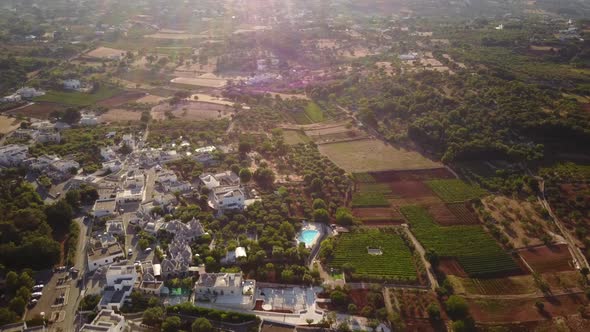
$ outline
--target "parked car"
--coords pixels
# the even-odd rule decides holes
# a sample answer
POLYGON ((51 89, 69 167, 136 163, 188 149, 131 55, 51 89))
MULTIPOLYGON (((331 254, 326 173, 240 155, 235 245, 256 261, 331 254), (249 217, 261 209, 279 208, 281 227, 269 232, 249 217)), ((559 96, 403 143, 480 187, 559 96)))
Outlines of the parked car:
POLYGON ((149 247, 145 249, 145 252, 148 253, 152 251, 152 248, 149 248, 149 247))
POLYGON ((31 294, 31 296, 33 299, 37 299, 41 297, 42 296, 42 292, 35 292, 31 294))
POLYGON ((44 287, 44 285, 43 284, 40 284, 33 286, 32 290, 35 292, 42 290, 44 287))

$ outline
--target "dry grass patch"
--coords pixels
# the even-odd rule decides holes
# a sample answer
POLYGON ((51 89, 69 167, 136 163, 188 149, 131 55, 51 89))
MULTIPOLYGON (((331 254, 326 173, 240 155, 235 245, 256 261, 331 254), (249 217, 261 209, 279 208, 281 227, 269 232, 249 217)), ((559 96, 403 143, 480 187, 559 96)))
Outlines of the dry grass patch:
POLYGON ((99 47, 87 53, 86 56, 89 57, 102 59, 106 59, 110 58, 117 57, 117 56, 122 57, 125 55, 126 51, 118 49, 111 48, 105 47, 99 47))
POLYGON ((141 117, 141 112, 137 111, 133 111, 124 109, 112 109, 104 113, 99 116, 99 121, 103 123, 116 122, 139 121, 141 117))
POLYGON ((20 123, 20 121, 14 118, 1 115, 0 116, 0 134, 5 134, 10 132, 18 128, 20 123))
POLYGON ((417 152, 394 147, 386 144, 380 140, 372 139, 361 139, 361 140, 324 144, 319 146, 320 152, 328 157, 337 165, 348 172, 362 172, 386 170, 397 169, 419 169, 436 168, 441 167, 441 164, 427 159, 417 152))

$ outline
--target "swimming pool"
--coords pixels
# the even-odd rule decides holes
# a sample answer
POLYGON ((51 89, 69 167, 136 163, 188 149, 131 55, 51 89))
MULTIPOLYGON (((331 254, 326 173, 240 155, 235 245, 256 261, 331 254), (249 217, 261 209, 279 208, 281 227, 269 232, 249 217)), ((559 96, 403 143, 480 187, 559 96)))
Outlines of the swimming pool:
POLYGON ((298 239, 300 242, 304 242, 306 245, 306 247, 312 247, 319 234, 319 230, 310 229, 306 229, 308 230, 303 230, 300 234, 298 239))

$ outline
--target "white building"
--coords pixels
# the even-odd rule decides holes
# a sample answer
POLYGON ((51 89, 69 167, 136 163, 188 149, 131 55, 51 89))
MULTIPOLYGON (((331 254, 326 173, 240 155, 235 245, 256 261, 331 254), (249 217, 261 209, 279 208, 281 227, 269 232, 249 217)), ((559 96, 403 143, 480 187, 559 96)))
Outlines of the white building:
POLYGON ((244 280, 242 273, 206 273, 200 275, 199 280, 195 283, 194 292, 196 300, 215 301, 216 304, 229 305, 244 308, 251 308, 254 298, 256 284, 254 280, 244 280))
POLYGON ((123 175, 122 179, 123 183, 123 188, 117 192, 116 197, 117 204, 121 204, 135 202, 142 202, 145 189, 145 175, 138 170, 132 170, 123 175))
POLYGON ((166 182, 173 182, 178 180, 178 179, 175 173, 171 170, 164 170, 160 172, 159 171, 157 181, 161 183, 166 182))
POLYGON ((418 53, 414 52, 410 52, 406 54, 401 54, 397 57, 401 60, 404 61, 413 61, 418 59, 418 53))
POLYGON ((216 149, 216 147, 214 146, 206 146, 204 147, 203 147, 195 149, 195 151, 197 154, 200 153, 210 153, 215 151, 216 149))
POLYGON ((116 212, 116 205, 117 203, 115 199, 111 198, 106 198, 108 199, 97 199, 93 207, 92 213, 94 217, 101 218, 107 216, 114 215, 116 212))
POLYGON ((101 147, 100 152, 102 158, 107 161, 111 160, 116 159, 117 155, 115 152, 112 148, 113 147, 101 147))
POLYGON ((93 320, 90 324, 84 324, 79 332, 120 332, 125 330, 125 317, 116 313, 112 310, 102 309, 98 314, 93 320))
POLYGON ((103 292, 103 296, 98 306, 102 309, 110 309, 118 311, 120 310, 127 298, 131 293, 138 276, 135 266, 131 265, 112 265, 107 269, 106 276, 106 285, 103 292))
POLYGON ((81 88, 81 83, 79 80, 75 79, 66 79, 68 80, 64 80, 63 85, 64 89, 69 90, 77 90, 81 88))
POLYGON ((51 165, 52 168, 63 173, 69 173, 73 170, 76 170, 80 168, 80 166, 78 162, 71 160, 64 160, 60 159, 52 162, 51 165))
POLYGON ((29 99, 36 97, 41 96, 45 94, 45 92, 29 87, 24 87, 16 91, 16 94, 20 95, 22 98, 29 99))
POLYGON ((10 144, 11 145, 0 146, 0 165, 7 166, 17 166, 21 164, 27 157, 28 153, 28 147, 24 145, 10 144))
POLYGON ((236 210, 243 209, 245 204, 245 196, 243 191, 240 186, 226 186, 222 187, 218 187, 213 189, 209 196, 209 204, 212 208, 221 212, 229 210, 236 210))
POLYGON ((98 119, 96 115, 91 113, 84 113, 83 115, 82 113, 80 120, 79 119, 79 124, 83 126, 94 126, 98 124, 98 119))
POLYGON ((109 172, 115 173, 119 172, 122 168, 123 164, 120 160, 116 159, 117 160, 112 160, 102 163, 102 169, 106 171, 111 171, 109 172))
POLYGON ((211 190, 218 187, 223 186, 236 186, 240 184, 240 177, 233 172, 228 170, 224 172, 214 174, 206 173, 202 174, 199 178, 204 186, 211 190))
POLYGON ((1 102, 17 102, 21 101, 22 97, 20 95, 16 94, 12 94, 4 97, 0 99, 1 102))
POLYGON ((178 192, 186 192, 191 190, 192 188, 190 182, 186 181, 167 181, 161 183, 166 193, 167 192, 173 193, 178 192))
POLYGON ((88 260, 88 271, 90 272, 94 271, 100 267, 109 265, 119 261, 125 258, 125 254, 123 248, 117 243, 111 243, 103 245, 102 243, 96 243, 96 245, 89 249, 87 254, 88 260))
POLYGON ((135 150, 135 141, 132 134, 126 134, 122 136, 121 147, 126 145, 128 147, 132 150, 135 150))
POLYGON ((54 129, 49 129, 51 130, 41 130, 34 132, 32 137, 36 142, 44 144, 47 143, 60 143, 61 141, 61 136, 59 131, 54 129))

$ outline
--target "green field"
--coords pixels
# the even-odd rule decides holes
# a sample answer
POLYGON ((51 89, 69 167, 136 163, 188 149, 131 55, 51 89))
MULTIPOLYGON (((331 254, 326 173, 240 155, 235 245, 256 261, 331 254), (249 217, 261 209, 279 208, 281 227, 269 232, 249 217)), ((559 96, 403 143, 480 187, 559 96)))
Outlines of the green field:
POLYGON ((289 113, 294 120, 297 124, 303 124, 301 125, 309 124, 313 123, 309 117, 307 116, 305 112, 299 111, 295 111, 297 112, 291 112, 289 113))
POLYGON ((376 192, 362 192, 358 193, 353 193, 352 203, 352 207, 389 207, 390 205, 389 201, 385 197, 384 193, 376 192))
POLYGON ((375 183, 376 181, 373 176, 368 173, 364 172, 360 172, 362 173, 353 173, 352 175, 355 181, 361 183, 375 183))
POLYGON ((284 130, 283 133, 284 140, 286 144, 290 145, 294 145, 302 143, 308 143, 312 140, 302 131, 296 130, 284 130))
POLYGON ((391 188, 389 184, 381 183, 358 183, 357 186, 359 192, 364 193, 381 193, 385 195, 391 195, 391 188))
POLYGON ((431 180, 426 182, 429 187, 444 201, 447 203, 454 203, 463 202, 484 196, 487 192, 483 189, 477 186, 471 185, 459 179, 441 179, 437 180, 431 180))
POLYGON ((74 92, 56 91, 48 91, 45 95, 35 98, 34 101, 55 103, 78 106, 87 106, 112 97, 120 93, 120 89, 113 87, 100 87, 97 92, 91 93, 74 92))
POLYGON ((339 269, 343 264, 347 263, 353 267, 352 277, 356 279, 364 280, 405 281, 416 281, 416 273, 411 252, 399 235, 392 229, 383 229, 381 230, 366 230, 349 233, 344 233, 335 239, 334 246, 333 257, 329 264, 332 267, 339 269), (382 255, 369 255, 367 248, 378 249, 382 250, 382 255))
POLYGON ((499 245, 496 241, 479 226, 458 226, 442 227, 436 224, 424 208, 416 206, 406 206, 401 208, 401 211, 410 223, 412 231, 426 249, 433 250, 441 257, 455 257, 463 268, 471 277, 510 272, 520 269, 515 262, 499 245))
POLYGON ((324 120, 324 114, 322 110, 319 105, 318 105, 314 102, 309 102, 305 108, 305 113, 312 122, 320 122, 324 120))

